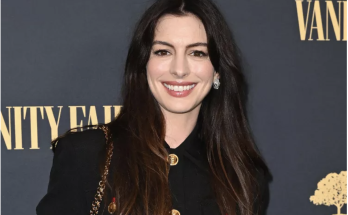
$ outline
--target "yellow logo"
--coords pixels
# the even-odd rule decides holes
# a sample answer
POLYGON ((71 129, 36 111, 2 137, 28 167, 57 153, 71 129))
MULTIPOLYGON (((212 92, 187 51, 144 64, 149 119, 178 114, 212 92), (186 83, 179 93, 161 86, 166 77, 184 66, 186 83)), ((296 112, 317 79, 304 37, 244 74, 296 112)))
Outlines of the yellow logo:
MULTIPOLYGON (((50 106, 7 106, 8 113, 7 114, 8 118, 7 123, 2 112, 0 112, 1 132, 7 150, 24 150, 22 132, 23 134, 22 123, 25 119, 30 121, 31 145, 30 150, 40 149, 38 141, 39 139, 39 133, 38 124, 39 120, 45 120, 49 124, 51 132, 51 139, 57 138, 58 134, 59 123, 63 112, 64 111, 63 106, 56 106, 58 107, 50 106), (11 142, 13 138, 15 142, 11 142)), ((81 127, 85 124, 91 125, 92 124, 98 124, 97 110, 96 106, 68 106, 68 110, 65 111, 69 113, 70 128, 81 127)), ((104 105, 103 107, 104 123, 108 123, 118 115, 122 106, 116 105, 104 105)), ((25 138, 26 141, 28 138, 25 138)))
POLYGON ((330 206, 332 205, 337 207, 337 215, 341 215, 341 209, 345 203, 346 205, 347 203, 347 171, 341 171, 340 174, 334 173, 329 173, 326 177, 319 181, 317 185, 317 189, 314 194, 309 198, 311 202, 316 205, 323 205, 330 206))
POLYGON ((304 41, 306 40, 313 41, 313 32, 316 32, 317 36, 316 41, 330 41, 330 39, 334 38, 338 41, 347 41, 347 1, 339 1, 325 0, 325 7, 321 5, 319 0, 308 0, 304 2, 304 0, 295 0, 296 4, 298 23, 299 26, 300 40, 304 41), (333 31, 329 27, 329 23, 332 27, 333 31), (307 37, 307 32, 309 33, 309 37, 307 37), (307 11, 306 8, 304 6, 307 6, 307 11))

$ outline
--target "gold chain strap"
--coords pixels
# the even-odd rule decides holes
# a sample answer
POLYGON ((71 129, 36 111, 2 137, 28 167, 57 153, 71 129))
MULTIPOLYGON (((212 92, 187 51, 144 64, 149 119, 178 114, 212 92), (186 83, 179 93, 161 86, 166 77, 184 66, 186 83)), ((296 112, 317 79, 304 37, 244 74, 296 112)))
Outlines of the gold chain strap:
POLYGON ((102 175, 102 179, 100 180, 96 195, 95 196, 94 200, 92 203, 92 208, 90 211, 90 215, 94 215, 98 214, 98 211, 104 194, 105 186, 106 181, 109 170, 109 168, 111 160, 113 154, 113 150, 112 133, 111 135, 108 128, 106 125, 102 125, 101 128, 104 132, 107 146, 107 157, 105 166, 104 171, 102 175))

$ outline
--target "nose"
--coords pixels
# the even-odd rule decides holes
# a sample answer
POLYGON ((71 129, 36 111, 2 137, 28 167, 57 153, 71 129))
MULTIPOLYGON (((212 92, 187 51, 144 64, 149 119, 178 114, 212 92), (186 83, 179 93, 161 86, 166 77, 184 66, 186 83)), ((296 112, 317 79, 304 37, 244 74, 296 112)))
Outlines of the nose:
POLYGON ((184 54, 180 55, 178 54, 174 56, 172 62, 171 61, 170 73, 177 78, 182 78, 186 77, 190 73, 188 64, 187 59, 186 59, 184 54))

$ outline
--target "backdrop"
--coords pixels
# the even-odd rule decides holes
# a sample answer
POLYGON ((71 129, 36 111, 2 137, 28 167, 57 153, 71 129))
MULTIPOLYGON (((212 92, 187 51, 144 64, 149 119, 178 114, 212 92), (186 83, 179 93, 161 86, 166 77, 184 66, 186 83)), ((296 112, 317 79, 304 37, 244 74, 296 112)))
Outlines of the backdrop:
MULTIPOLYGON (((347 1, 301 0, 216 0, 217 5, 221 9, 234 33, 237 43, 242 51, 246 75, 250 86, 248 109, 250 121, 257 143, 273 174, 273 180, 270 186, 270 201, 267 214, 274 215, 327 215, 346 212, 346 199, 340 189, 346 190, 346 111, 347 1), (328 193, 329 188, 335 192, 328 193)), ((121 78, 132 31, 135 23, 143 12, 152 2, 147 0, 105 0, 101 1, 85 0, 62 0, 58 1, 36 0, 2 0, 2 47, 1 162, 2 214, 20 215, 35 214, 35 207, 46 192, 53 155, 50 149, 50 140, 75 125, 110 121, 119 111, 121 78)))

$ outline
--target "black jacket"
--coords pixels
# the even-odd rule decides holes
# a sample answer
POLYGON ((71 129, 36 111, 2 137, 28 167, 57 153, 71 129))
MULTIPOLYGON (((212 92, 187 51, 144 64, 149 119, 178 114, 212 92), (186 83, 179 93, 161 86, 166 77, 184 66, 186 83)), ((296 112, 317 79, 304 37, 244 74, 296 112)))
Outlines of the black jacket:
MULTIPOLYGON (((47 193, 41 200, 36 208, 37 215, 85 215, 89 214, 94 196, 97 191, 98 184, 101 178, 98 164, 102 156, 106 153, 104 132, 100 129, 92 129, 81 132, 72 133, 63 138, 58 141, 55 151, 52 165, 47 193)), ((171 149, 165 141, 165 146, 169 153, 177 155, 179 160, 176 165, 170 167, 169 179, 172 196, 173 209, 179 210, 180 215, 221 215, 219 209, 213 197, 212 192, 208 180, 208 164, 204 155, 205 154, 203 144, 197 136, 197 124, 194 129, 181 145, 175 149, 171 149)), ((106 200, 106 206, 110 203, 111 199, 102 200, 99 214, 109 214, 107 207, 103 207, 106 200)), ((109 176, 114 174, 111 167, 109 176)))

